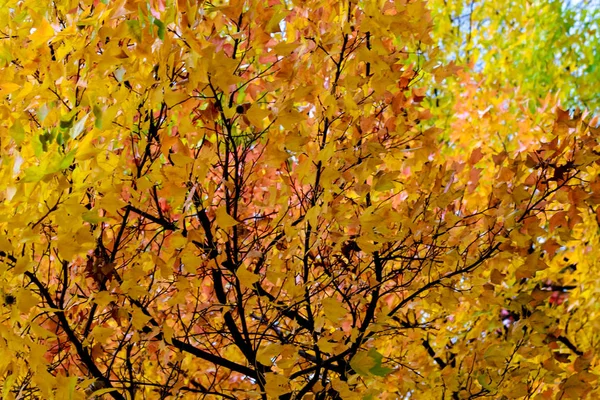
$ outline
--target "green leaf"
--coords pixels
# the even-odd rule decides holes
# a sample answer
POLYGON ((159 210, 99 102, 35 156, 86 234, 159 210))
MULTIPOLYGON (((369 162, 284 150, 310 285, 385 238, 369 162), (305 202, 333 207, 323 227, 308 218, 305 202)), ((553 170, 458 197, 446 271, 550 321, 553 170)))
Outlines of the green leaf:
POLYGON ((481 374, 477 376, 477 380, 480 385, 481 385, 483 389, 485 389, 489 391, 493 391, 493 389, 487 381, 487 377, 485 375, 481 374))
POLYGON ((61 120, 59 124, 59 127, 62 129, 69 129, 72 127, 76 116, 74 115, 70 118, 65 120, 61 120))
POLYGON ((158 19, 154 19, 153 23, 158 27, 157 33, 158 37, 162 40, 164 40, 165 31, 165 27, 164 23, 160 20, 158 19))
POLYGON ((108 219, 100 216, 99 217, 98 211, 93 209, 93 210, 88 211, 81 214, 82 220, 86 222, 88 222, 92 224, 96 224, 100 222, 105 221, 108 219))
POLYGON ((70 167, 75 159, 75 155, 76 151, 72 150, 64 156, 60 162, 58 166, 58 170, 62 171, 70 167))
POLYGON ((386 191, 394 189, 395 185, 393 180, 396 179, 399 174, 398 172, 388 173, 382 172, 384 171, 380 171, 375 175, 374 179, 373 190, 381 192, 386 191))
POLYGON ((4 379, 3 392, 3 398, 10 398, 10 391, 14 385, 16 381, 18 375, 12 374, 9 375, 4 379))
POLYGON ((138 20, 127 20, 126 23, 128 27, 129 31, 136 40, 137 42, 141 42, 142 38, 142 31, 140 23, 138 20))
POLYGON ((506 361, 508 354, 510 354, 510 350, 509 346, 501 344, 495 344, 497 345, 492 345, 487 348, 484 354, 484 360, 490 365, 494 367, 499 367, 504 365, 506 361))
POLYGON ((45 176, 46 172, 44 168, 39 166, 33 166, 26 169, 25 170, 25 175, 21 181, 22 182, 26 183, 37 182, 41 181, 45 176))
POLYGON ((355 372, 364 377, 368 377, 370 374, 370 369, 375 367, 375 360, 366 352, 359 352, 350 360, 350 365, 355 372))
POLYGON ((19 120, 17 119, 12 125, 9 130, 9 132, 11 136, 15 141, 17 145, 20 145, 23 141, 25 137, 25 132, 24 128, 19 120))
POLYGON ((382 392, 379 390, 373 388, 369 388, 363 395, 363 400, 375 400, 381 397, 382 392))
POLYGON ((56 137, 56 143, 62 146, 63 145, 65 144, 65 137, 64 137, 62 132, 59 132, 56 137))
POLYGON ((370 349, 368 355, 375 361, 375 365, 368 371, 373 375, 382 377, 387 375, 394 370, 383 366, 382 367, 383 355, 377 352, 374 348, 370 349))
POLYGON ((93 112, 95 119, 95 127, 98 129, 102 129, 102 120, 103 112, 101 108, 97 105, 94 105, 93 108, 93 112))
POLYGON ((367 352, 359 352, 354 356, 350 362, 350 366, 360 375, 364 377, 375 376, 383 377, 394 371, 392 369, 382 366, 383 359, 383 355, 373 348, 372 348, 367 352))

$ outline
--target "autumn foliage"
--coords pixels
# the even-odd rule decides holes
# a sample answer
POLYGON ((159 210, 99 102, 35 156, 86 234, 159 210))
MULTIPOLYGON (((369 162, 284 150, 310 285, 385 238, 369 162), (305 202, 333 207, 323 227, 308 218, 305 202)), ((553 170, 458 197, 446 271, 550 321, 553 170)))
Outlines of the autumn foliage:
MULTIPOLYGON (((577 399, 598 396, 600 365, 599 314, 600 130, 592 114, 559 106, 570 98, 549 87, 543 94, 526 59, 492 71, 497 52, 446 59, 462 38, 441 21, 453 12, 432 0, 360 1, 233 0, 220 3, 180 0, 9 1, 0 8, 0 319, 0 377, 3 399, 473 399, 577 399), (529 70, 507 82, 509 68, 529 70)), ((572 80, 567 94, 577 92, 579 80, 572 80)), ((561 69, 551 75, 567 80, 561 69)))

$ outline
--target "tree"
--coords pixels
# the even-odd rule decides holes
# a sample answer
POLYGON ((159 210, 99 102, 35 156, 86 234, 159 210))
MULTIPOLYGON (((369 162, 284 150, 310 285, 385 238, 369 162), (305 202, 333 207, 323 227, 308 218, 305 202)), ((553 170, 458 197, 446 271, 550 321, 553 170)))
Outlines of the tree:
MULTIPOLYGON (((0 375, 3 379, 3 398, 111 398, 115 399, 218 398, 232 399, 473 398, 580 398, 597 394, 598 354, 595 295, 598 265, 600 133, 597 120, 584 113, 572 114, 548 102, 535 108, 497 105, 491 113, 480 107, 494 99, 478 92, 477 75, 455 63, 445 63, 433 46, 434 21, 424 1, 232 1, 223 4, 179 2, 10 2, 1 11, 2 110, 0 203, 2 308, 0 375), (463 81, 452 119, 441 118, 428 85, 454 87, 463 81)), ((527 92, 512 99, 519 106, 527 92)))
POLYGON ((599 108, 598 97, 595 88, 598 84, 598 54, 596 50, 600 39, 597 22, 600 17, 600 3, 596 0, 558 1, 510 1, 502 2, 467 0, 433 0, 431 6, 434 17, 438 22, 434 28, 434 35, 439 41, 447 59, 453 59, 482 73, 482 82, 489 87, 517 87, 526 95, 532 109, 550 93, 557 96, 565 108, 584 107, 597 112, 599 108), (537 23, 541 19, 544 23, 537 23))

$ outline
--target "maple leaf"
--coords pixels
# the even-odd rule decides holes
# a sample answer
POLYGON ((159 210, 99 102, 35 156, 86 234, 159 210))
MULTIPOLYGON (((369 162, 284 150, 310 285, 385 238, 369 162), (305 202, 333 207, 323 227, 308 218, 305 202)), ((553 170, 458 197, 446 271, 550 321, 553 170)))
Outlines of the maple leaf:
POLYGON ((206 397, 257 399, 425 398, 598 398, 597 298, 600 209, 600 140, 597 117, 577 107, 598 108, 597 38, 592 29, 599 11, 587 4, 586 17, 557 2, 507 1, 499 10, 485 2, 433 0, 329 3, 315 0, 284 2, 279 0, 214 2, 162 1, 36 3, 28 0, 0 8, 0 144, 0 309, 2 317, 0 371, 4 378, 1 398, 125 398, 206 397))

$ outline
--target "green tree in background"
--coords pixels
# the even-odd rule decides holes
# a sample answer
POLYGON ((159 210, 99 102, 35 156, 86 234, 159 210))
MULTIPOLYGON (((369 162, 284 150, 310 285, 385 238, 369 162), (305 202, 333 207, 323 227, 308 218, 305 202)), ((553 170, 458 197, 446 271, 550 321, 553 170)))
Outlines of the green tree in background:
POLYGON ((439 41, 445 58, 454 60, 485 76, 485 85, 492 88, 507 87, 517 88, 533 103, 543 100, 548 93, 555 94, 565 108, 583 107, 593 111, 600 109, 600 96, 597 89, 600 85, 600 2, 596 0, 563 1, 559 0, 511 0, 503 1, 481 0, 434 0, 430 3, 436 23, 433 30, 435 39, 439 41))

